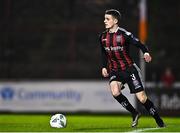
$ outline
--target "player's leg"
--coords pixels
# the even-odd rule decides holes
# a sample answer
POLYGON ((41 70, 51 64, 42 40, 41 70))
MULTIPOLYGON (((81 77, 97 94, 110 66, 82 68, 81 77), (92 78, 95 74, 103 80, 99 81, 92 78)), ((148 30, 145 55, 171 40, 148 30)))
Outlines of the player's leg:
POLYGON ((131 77, 128 84, 132 93, 135 93, 137 98, 144 106, 149 113, 155 118, 156 122, 157 123, 159 127, 164 127, 165 125, 161 118, 160 117, 158 113, 156 108, 155 108, 153 103, 148 99, 146 94, 144 90, 144 86, 143 84, 141 72, 137 65, 134 64, 133 66, 134 66, 130 71, 130 77, 131 77))
POLYGON ((123 85, 121 82, 117 81, 111 81, 110 84, 110 89, 113 96, 114 97, 116 97, 121 94, 121 88, 123 85))
MULTIPOLYGON (((120 83, 117 81, 112 81, 111 83, 110 81, 110 86, 111 92, 114 98, 127 110, 132 114, 133 118, 132 128, 133 126, 134 128, 137 124, 138 118, 139 118, 139 114, 136 110, 131 104, 127 98, 121 93, 121 88, 119 88, 123 86, 118 84, 120 83)), ((121 82, 120 84, 122 84, 121 82)))
POLYGON ((120 90, 126 89, 125 88, 124 84, 120 83, 122 82, 117 82, 119 83, 120 90))
POLYGON ((141 102, 149 113, 149 114, 153 116, 156 122, 159 127, 165 127, 165 125, 163 121, 160 117, 157 110, 152 102, 153 101, 151 101, 148 99, 146 94, 145 91, 143 91, 136 93, 136 95, 137 99, 141 102))

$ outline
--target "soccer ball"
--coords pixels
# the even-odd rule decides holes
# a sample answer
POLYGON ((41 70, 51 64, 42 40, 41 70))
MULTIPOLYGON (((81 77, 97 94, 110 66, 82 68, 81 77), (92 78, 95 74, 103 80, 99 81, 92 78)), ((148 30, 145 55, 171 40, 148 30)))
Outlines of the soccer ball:
POLYGON ((63 128, 66 127, 66 117, 62 114, 56 114, 52 116, 50 120, 50 123, 51 127, 59 128, 63 128))

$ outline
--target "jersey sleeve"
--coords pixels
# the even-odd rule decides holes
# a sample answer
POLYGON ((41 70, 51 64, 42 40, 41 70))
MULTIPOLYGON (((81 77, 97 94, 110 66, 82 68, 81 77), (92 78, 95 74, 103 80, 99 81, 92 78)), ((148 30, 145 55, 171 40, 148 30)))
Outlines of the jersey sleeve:
POLYGON ((107 66, 108 61, 107 58, 107 54, 102 44, 102 39, 101 41, 102 35, 102 33, 99 37, 99 41, 101 49, 101 66, 102 68, 106 68, 107 66))
POLYGON ((145 53, 147 52, 148 54, 149 51, 146 45, 141 43, 138 38, 134 37, 132 33, 128 32, 126 33, 125 33, 127 37, 128 42, 129 40, 130 45, 133 45, 140 49, 141 49, 142 52, 145 53))

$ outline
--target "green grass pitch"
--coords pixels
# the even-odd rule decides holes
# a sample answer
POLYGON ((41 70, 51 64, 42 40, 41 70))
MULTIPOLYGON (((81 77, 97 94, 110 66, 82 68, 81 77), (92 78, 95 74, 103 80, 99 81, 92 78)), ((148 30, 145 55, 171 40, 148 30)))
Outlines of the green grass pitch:
POLYGON ((130 115, 125 116, 123 115, 71 115, 70 114, 66 115, 67 120, 67 124, 66 128, 61 129, 55 128, 50 127, 49 122, 51 115, 47 114, 26 115, 16 114, 0 114, 0 132, 12 132, 10 131, 19 132, 180 132, 180 117, 163 117, 164 120, 167 126, 166 128, 156 128, 156 124, 153 118, 151 117, 143 116, 139 119, 139 123, 137 127, 135 128, 131 128, 131 119, 130 115))

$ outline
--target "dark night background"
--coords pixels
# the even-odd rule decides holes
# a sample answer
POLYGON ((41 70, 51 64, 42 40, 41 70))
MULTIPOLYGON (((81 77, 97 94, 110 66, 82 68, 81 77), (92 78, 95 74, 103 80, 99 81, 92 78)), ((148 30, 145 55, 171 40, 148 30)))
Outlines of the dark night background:
MULTIPOLYGON (((122 14, 121 26, 131 32, 138 37, 138 25, 139 17, 138 0, 56 0, 0 0, 0 80, 39 80, 84 79, 101 79, 100 58, 100 50, 98 40, 98 34, 104 30, 103 20, 104 18, 104 12, 106 9, 115 8, 119 10, 122 14)), ((180 48, 179 40, 180 30, 180 0, 149 0, 147 4, 148 18, 148 35, 147 44, 152 53, 153 58, 153 62, 147 65, 146 70, 146 78, 148 81, 159 80, 161 74, 166 67, 171 67, 175 75, 176 80, 180 81, 180 56, 179 52, 180 48)), ((139 65, 139 54, 136 48, 132 47, 131 54, 139 65)))

